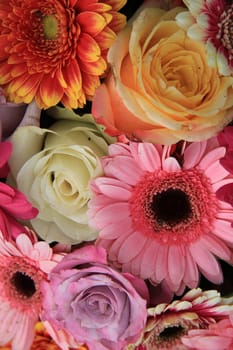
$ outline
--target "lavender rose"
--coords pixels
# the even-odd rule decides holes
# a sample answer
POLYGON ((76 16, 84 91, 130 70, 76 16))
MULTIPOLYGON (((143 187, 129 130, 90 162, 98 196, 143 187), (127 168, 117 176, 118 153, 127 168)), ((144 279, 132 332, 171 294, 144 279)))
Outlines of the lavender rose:
POLYGON ((63 330, 74 337, 79 343, 86 343, 91 350, 118 350, 123 349, 129 344, 135 343, 140 337, 144 328, 146 322, 148 293, 147 287, 143 281, 127 273, 121 273, 108 266, 106 260, 106 254, 103 248, 90 245, 79 249, 65 256, 63 260, 54 268, 50 275, 50 282, 45 282, 42 287, 43 299, 43 311, 42 316, 43 320, 49 321, 55 330, 59 331, 63 330))

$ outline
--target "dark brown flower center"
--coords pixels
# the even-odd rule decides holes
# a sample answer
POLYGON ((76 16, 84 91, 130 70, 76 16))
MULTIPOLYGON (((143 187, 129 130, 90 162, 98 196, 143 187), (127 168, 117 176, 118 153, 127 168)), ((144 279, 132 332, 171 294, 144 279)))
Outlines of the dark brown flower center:
POLYGON ((192 212, 189 198, 187 194, 179 189, 175 189, 171 188, 161 192, 154 195, 151 205, 151 208, 158 223, 162 225, 164 223, 170 225, 177 224, 184 221, 189 218, 192 212))
POLYGON ((171 339, 175 339, 179 338, 187 332, 181 325, 173 325, 171 326, 166 328, 159 334, 158 338, 160 338, 160 340, 164 342, 166 341, 170 341, 171 339))
POLYGON ((134 188, 132 195, 129 202, 133 225, 136 230, 140 230, 144 234, 165 244, 175 244, 183 242, 184 244, 196 241, 202 234, 209 231, 214 221, 217 210, 217 203, 215 195, 212 193, 212 189, 208 178, 201 172, 197 169, 183 169, 182 171, 174 172, 170 174, 164 171, 160 171, 155 173, 146 173, 137 184, 134 188))
POLYGON ((36 291, 35 283, 31 277, 24 273, 19 271, 18 271, 14 273, 11 279, 11 282, 19 294, 28 298, 32 297, 36 291))

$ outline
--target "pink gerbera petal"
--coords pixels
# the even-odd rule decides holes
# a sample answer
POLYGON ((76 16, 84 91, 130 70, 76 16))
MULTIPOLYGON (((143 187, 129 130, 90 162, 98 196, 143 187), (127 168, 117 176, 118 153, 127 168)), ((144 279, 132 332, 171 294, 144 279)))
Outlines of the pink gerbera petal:
POLYGON ((233 326, 232 321, 230 317, 221 320, 215 324, 210 324, 208 328, 204 329, 190 330, 187 335, 182 338, 182 342, 187 348, 191 348, 193 350, 232 350, 233 346, 233 326))

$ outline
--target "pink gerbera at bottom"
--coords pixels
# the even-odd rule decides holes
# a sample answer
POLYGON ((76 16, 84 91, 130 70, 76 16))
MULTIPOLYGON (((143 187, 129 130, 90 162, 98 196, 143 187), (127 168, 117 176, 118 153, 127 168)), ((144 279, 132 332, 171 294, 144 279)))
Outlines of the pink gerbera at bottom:
MULTIPOLYGON (((141 345, 143 345, 145 350, 167 350, 184 350, 188 348, 182 342, 183 337, 188 334, 189 330, 194 329, 206 329, 210 324, 214 324, 218 321, 228 318, 229 314, 233 311, 232 298, 221 298, 220 293, 215 290, 202 291, 200 288, 188 291, 180 300, 174 300, 171 304, 164 303, 148 309, 148 319, 144 334, 141 341, 141 345)), ((214 348, 207 348, 212 350, 214 348)), ((199 349, 204 350, 204 348, 199 349)))
POLYGON ((215 324, 211 324, 208 329, 190 330, 187 336, 183 337, 182 340, 183 344, 185 345, 187 349, 190 348, 193 350, 233 350, 233 315, 231 314, 227 319, 222 320, 215 324))
POLYGON ((35 324, 38 320, 41 309, 41 296, 40 285, 43 280, 47 280, 47 276, 51 269, 56 266, 57 262, 63 258, 63 254, 53 254, 52 250, 46 242, 32 242, 26 234, 21 234, 17 236, 16 241, 8 241, 4 239, 0 232, 0 325, 0 345, 4 345, 12 341, 12 350, 28 350, 33 342, 34 334, 34 328, 35 324))
POLYGON ((109 145, 109 156, 103 158, 102 163, 105 176, 97 178, 90 184, 94 195, 89 204, 89 212, 90 224, 100 231, 96 245, 102 246, 107 250, 109 260, 123 270, 149 280, 156 285, 164 281, 174 293, 181 294, 185 286, 196 288, 199 282, 199 271, 213 283, 221 283, 223 279, 222 272, 217 257, 226 261, 231 261, 231 249, 233 242, 233 207, 228 203, 217 198, 216 191, 225 185, 233 183, 233 176, 222 166, 220 159, 225 156, 226 147, 220 146, 216 137, 207 141, 185 144, 172 147, 163 147, 148 143, 140 143, 132 142, 128 145, 120 143, 109 145))

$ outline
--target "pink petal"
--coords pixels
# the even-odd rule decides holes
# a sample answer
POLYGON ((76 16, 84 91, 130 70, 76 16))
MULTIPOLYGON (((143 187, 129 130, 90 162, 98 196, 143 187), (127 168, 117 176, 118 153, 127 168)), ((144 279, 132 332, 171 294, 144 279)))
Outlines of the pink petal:
POLYGON ((127 218, 129 218, 130 215, 128 203, 123 202, 121 203, 113 203, 103 208, 98 211, 93 219, 93 221, 97 227, 102 228, 109 224, 114 223, 119 223, 119 230, 122 229, 121 224, 121 220, 123 220, 127 218))
POLYGON ((142 169, 146 171, 153 172, 160 168, 161 168, 161 158, 159 153, 155 145, 148 143, 138 143, 137 157, 136 162, 138 159, 138 163, 142 169))
POLYGON ((204 153, 206 148, 206 141, 202 142, 196 142, 192 143, 185 149, 184 154, 184 161, 183 168, 188 169, 195 167, 198 164, 204 153))
POLYGON ((168 270, 167 264, 168 260, 167 256, 168 254, 168 247, 166 246, 161 246, 157 253, 155 263, 155 267, 154 265, 155 270, 154 274, 155 280, 156 281, 159 283, 165 278, 166 278, 168 270))
POLYGON ((127 235, 123 235, 119 236, 119 238, 114 241, 113 242, 111 246, 110 248, 109 246, 108 253, 109 259, 112 261, 118 261, 118 256, 121 249, 122 244, 123 244, 127 237, 127 236, 131 234, 131 232, 130 231, 127 235))
POLYGON ((41 270, 48 274, 49 273, 54 269, 57 263, 51 260, 49 261, 50 260, 45 261, 45 260, 43 261, 39 261, 39 265, 41 270))
POLYGON ((142 259, 140 269, 140 274, 141 278, 145 279, 150 278, 154 271, 155 267, 155 263, 156 257, 160 248, 160 245, 159 245, 155 242, 151 240, 150 239, 147 243, 147 248, 143 248, 145 249, 145 252, 142 259))
POLYGON ((216 192, 217 190, 225 185, 233 183, 232 178, 227 178, 229 179, 224 179, 217 182, 213 184, 212 185, 213 191, 216 192))
POLYGON ((17 326, 17 332, 14 337, 12 343, 12 349, 23 350, 28 350, 30 349, 35 335, 34 328, 35 324, 37 320, 37 317, 31 318, 29 318, 26 314, 22 314, 22 318, 17 326))
POLYGON ((33 247, 32 243, 26 234, 19 234, 16 239, 16 243, 23 254, 24 255, 26 256, 31 257, 31 252, 32 254, 33 247))
POLYGON ((110 145, 108 151, 110 156, 114 156, 121 155, 130 156, 130 146, 122 143, 115 143, 110 145))
POLYGON ((100 177, 95 180, 95 185, 98 187, 100 192, 101 192, 108 197, 110 197, 117 200, 126 201, 131 197, 131 193, 130 190, 125 188, 127 186, 120 181, 116 179, 100 177))
POLYGON ((226 151, 225 147, 219 147, 215 149, 214 149, 205 155, 202 159, 199 164, 199 167, 205 171, 207 169, 215 162, 217 161, 224 156, 226 151))
POLYGON ((39 241, 34 244, 34 248, 38 251, 39 255, 39 259, 42 260, 50 260, 52 257, 53 252, 48 243, 47 242, 39 241))
POLYGON ((178 162, 175 158, 171 157, 169 157, 165 159, 162 166, 163 168, 163 170, 170 172, 176 172, 181 170, 181 168, 178 162))
POLYGON ((199 273, 197 265, 195 261, 189 251, 190 250, 186 251, 186 263, 184 275, 184 279, 183 279, 187 286, 189 286, 189 288, 196 288, 198 284, 199 280, 199 273))
MULTIPOLYGON (((88 205, 90 209, 95 209, 96 211, 102 208, 103 207, 113 203, 114 201, 113 202, 112 198, 109 198, 102 194, 97 194, 99 195, 92 197, 88 204, 88 205)), ((91 184, 91 188, 92 190, 93 181, 91 184)))
POLYGON ((142 255, 144 254, 144 253, 143 249, 133 260, 129 262, 130 266, 130 268, 129 273, 130 271, 133 275, 137 276, 140 276, 140 271, 142 255))
POLYGON ((132 230, 132 225, 131 221, 127 218, 128 219, 122 220, 121 219, 120 224, 118 223, 112 223, 106 226, 100 231, 99 236, 100 238, 105 239, 114 239, 118 238, 121 234, 121 230, 119 230, 119 225, 122 227, 124 227, 124 232, 131 232, 132 230))
POLYGON ((197 350, 224 350, 228 349, 232 342, 232 340, 233 339, 224 337, 211 335, 203 335, 203 337, 200 333, 200 335, 187 337, 182 337, 182 340, 183 344, 197 350))
POLYGON ((214 226, 212 230, 213 233, 220 238, 226 241, 226 242, 233 243, 233 228, 230 222, 217 219, 214 224, 214 226))
POLYGON ((218 257, 224 260, 229 261, 231 256, 231 252, 230 250, 225 243, 224 243, 217 237, 209 235, 203 235, 200 240, 208 250, 218 257))
POLYGON ((172 284, 173 287, 172 290, 176 291, 179 287, 183 278, 185 269, 185 260, 183 255, 181 251, 178 246, 170 246, 168 249, 168 273, 170 281, 170 285, 172 284))
POLYGON ((124 183, 131 185, 135 185, 140 179, 140 178, 143 174, 143 172, 133 159, 129 157, 123 156, 117 156, 119 157, 108 159, 107 158, 104 162, 103 160, 104 171, 106 175, 106 176, 116 178, 124 183))
POLYGON ((217 284, 221 283, 223 278, 221 270, 218 262, 216 258, 206 248, 200 241, 198 241, 190 245, 189 249, 192 256, 198 265, 203 275, 209 280, 213 283, 217 284))
POLYGON ((221 165, 219 161, 217 161, 209 165, 205 170, 205 175, 210 178, 212 183, 218 182, 219 181, 223 179, 229 175, 229 172, 221 165))
POLYGON ((126 263, 133 259, 134 257, 138 255, 143 248, 146 241, 146 237, 145 237, 141 234, 137 232, 133 232, 132 234, 127 237, 122 245, 120 250, 119 252, 118 259, 120 263, 126 263))

